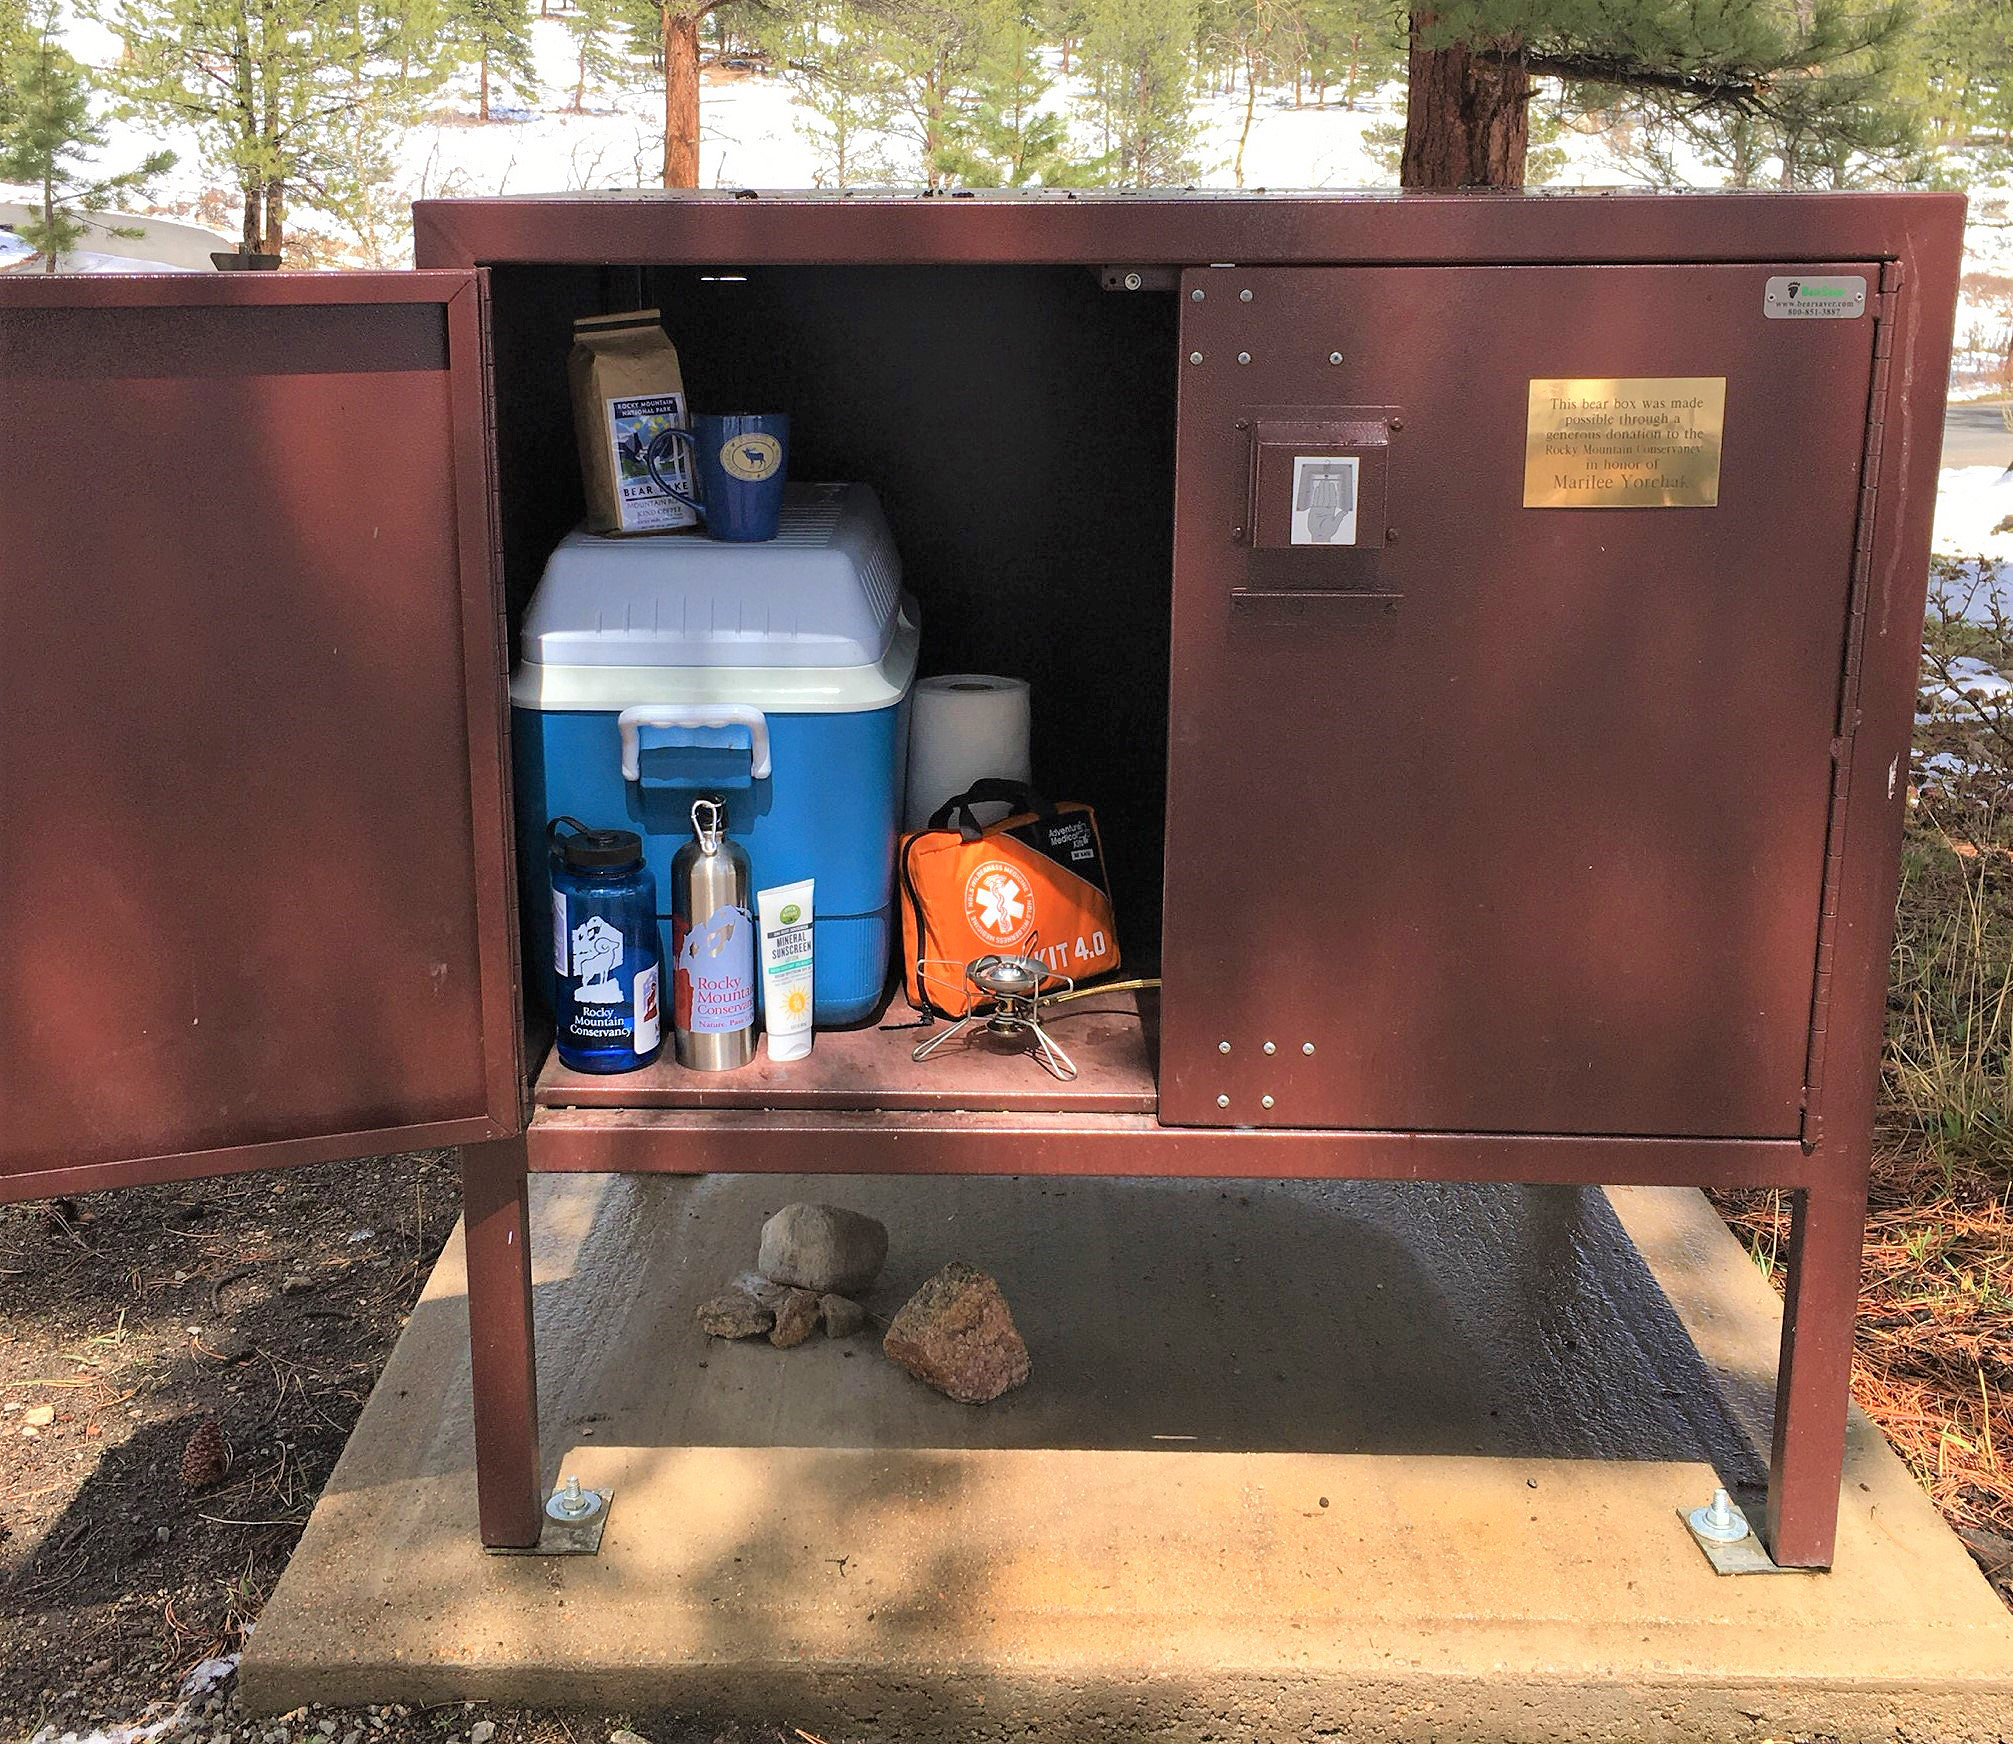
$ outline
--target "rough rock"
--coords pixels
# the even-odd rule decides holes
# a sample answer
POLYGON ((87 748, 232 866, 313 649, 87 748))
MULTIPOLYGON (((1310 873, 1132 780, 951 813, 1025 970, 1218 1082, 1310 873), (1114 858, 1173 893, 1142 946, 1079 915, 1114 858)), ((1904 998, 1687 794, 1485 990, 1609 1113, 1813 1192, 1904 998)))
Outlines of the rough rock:
POLYGON ((831 1338, 848 1338, 860 1331, 866 1323, 867 1313, 862 1305, 841 1294, 827 1293, 820 1297, 819 1307, 826 1335, 831 1338))
POLYGON ((786 1291, 774 1312, 775 1324, 768 1337, 774 1347, 788 1349, 805 1342, 816 1328, 819 1318, 819 1297, 811 1291, 793 1288, 786 1291))
POLYGON ((857 1293, 871 1284, 885 1262, 888 1246, 887 1230, 879 1221, 840 1207, 799 1202, 784 1206, 763 1224, 757 1268, 763 1275, 778 1282, 819 1293, 857 1293))
POLYGON ((984 1404, 1027 1381, 1031 1372, 1030 1359, 999 1286, 991 1276, 963 1262, 954 1260, 929 1279, 896 1314, 882 1342, 885 1354, 910 1373, 959 1402, 984 1404))
POLYGON ((40 1428, 52 1425, 55 1417, 55 1411, 53 1406, 45 1404, 30 1408, 23 1417, 23 1423, 40 1428))
POLYGON ((702 1303, 696 1312, 696 1320, 702 1330, 712 1336, 725 1339, 738 1339, 756 1336, 768 1332, 775 1323, 775 1314, 771 1309, 739 1289, 728 1289, 702 1303))

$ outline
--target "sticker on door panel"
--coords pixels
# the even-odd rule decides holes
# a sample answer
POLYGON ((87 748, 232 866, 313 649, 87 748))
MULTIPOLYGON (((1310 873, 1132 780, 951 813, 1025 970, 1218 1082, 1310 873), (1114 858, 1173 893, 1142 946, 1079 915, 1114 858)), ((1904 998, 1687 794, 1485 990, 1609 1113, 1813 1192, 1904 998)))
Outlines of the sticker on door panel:
POLYGON ((1680 378, 1537 378, 1529 382, 1523 505, 1528 508, 1657 508, 1717 506, 1726 384, 1724 376, 1680 378))
POLYGON ((1291 537, 1292 545, 1348 546, 1357 543, 1358 458, 1351 456, 1294 456, 1291 537))
POLYGON ((1801 275, 1769 277, 1765 282, 1764 315, 1770 319, 1813 320, 1840 320, 1861 318, 1867 309, 1868 280, 1858 275, 1801 275))

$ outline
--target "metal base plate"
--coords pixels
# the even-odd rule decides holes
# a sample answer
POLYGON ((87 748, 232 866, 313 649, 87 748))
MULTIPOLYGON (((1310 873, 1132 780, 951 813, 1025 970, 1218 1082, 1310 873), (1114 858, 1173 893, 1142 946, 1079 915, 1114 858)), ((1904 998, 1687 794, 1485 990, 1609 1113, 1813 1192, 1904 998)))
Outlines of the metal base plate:
POLYGON ((1740 1540, 1729 1543, 1704 1538, 1691 1529, 1688 1509, 1680 1507, 1676 1512, 1687 1533, 1698 1546, 1716 1573, 1724 1575, 1803 1574, 1816 1571, 1782 1567, 1774 1562, 1760 1539, 1751 1531, 1740 1540))
POLYGON ((600 1496, 602 1506, 586 1519, 578 1521, 563 1521, 544 1516, 539 1542, 531 1547, 487 1547, 489 1554, 519 1556, 590 1556, 598 1554, 612 1504, 612 1489, 598 1489, 587 1492, 600 1496))

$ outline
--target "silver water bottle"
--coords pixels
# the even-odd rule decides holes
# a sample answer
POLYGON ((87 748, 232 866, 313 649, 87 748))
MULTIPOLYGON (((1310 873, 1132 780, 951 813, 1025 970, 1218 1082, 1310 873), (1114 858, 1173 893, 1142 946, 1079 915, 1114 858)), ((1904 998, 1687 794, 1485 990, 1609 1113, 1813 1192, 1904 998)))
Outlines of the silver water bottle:
POLYGON ((746 853, 726 836, 727 807, 724 800, 705 795, 694 802, 691 813, 695 838, 679 848, 672 863, 673 1027, 676 1059, 681 1065, 703 1071, 729 1070, 749 1063, 756 1044, 756 959, 750 869, 746 853))

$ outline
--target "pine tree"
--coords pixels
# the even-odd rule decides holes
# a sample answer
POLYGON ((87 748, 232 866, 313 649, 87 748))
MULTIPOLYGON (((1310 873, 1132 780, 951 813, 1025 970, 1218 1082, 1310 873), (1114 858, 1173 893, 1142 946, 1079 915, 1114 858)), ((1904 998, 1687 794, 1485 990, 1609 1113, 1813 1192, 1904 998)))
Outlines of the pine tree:
POLYGON ((0 130, 10 126, 13 107, 12 69, 17 55, 31 44, 33 37, 26 0, 0 0, 0 130))
POLYGON ((478 120, 487 123, 491 118, 492 82, 504 82, 522 99, 535 102, 538 89, 525 0, 446 0, 443 41, 452 57, 478 71, 478 120))
MULTIPOLYGON (((136 168, 105 178, 83 174, 81 164, 107 144, 105 129, 91 115, 91 88, 83 68, 59 45, 55 10, 52 4, 27 22, 27 41, 14 47, 6 65, 7 110, 0 122, 0 181, 27 183, 37 190, 37 212, 19 224, 18 233, 42 256, 45 272, 54 273, 93 227, 85 219, 113 207, 174 164, 172 152, 153 152, 136 168)), ((132 238, 145 233, 135 227, 98 226, 113 236, 132 238)))
POLYGON ((1621 8, 1602 0, 1432 0, 1410 18, 1407 126, 1400 180, 1405 187, 1522 186, 1533 78, 1554 77, 1581 100, 1606 101, 1622 93, 1637 107, 1677 115, 1741 116, 1777 134, 1797 164, 1855 151, 1854 138, 1886 134, 1865 113, 1884 55, 1898 43, 1908 24, 1907 0, 1640 0, 1621 8))
POLYGON ((1362 97, 1396 78, 1404 66, 1404 48, 1400 15, 1384 0, 1303 0, 1301 14, 1307 73, 1318 106, 1326 106, 1330 90, 1338 86, 1340 107, 1353 111, 1362 97))
POLYGON ((2000 0, 1936 0, 1924 9, 1909 43, 1913 65, 1908 83, 1921 108, 1929 138, 1939 145, 2001 147, 2013 139, 2013 11, 2000 0))
POLYGON ((879 43, 890 78, 893 97, 891 131, 914 147, 922 184, 933 192, 951 187, 969 164, 969 130, 979 102, 981 72, 991 48, 996 22, 996 8, 981 0, 869 0, 866 8, 880 25, 879 43))
POLYGON ((1195 0, 1089 0, 1083 38, 1083 63, 1097 96, 1103 129, 1110 142, 1112 178, 1122 185, 1141 187, 1181 183, 1194 177, 1197 168, 1189 154, 1199 131, 1190 114, 1190 47, 1197 39, 1199 19, 1195 0))
POLYGON ((627 21, 617 0, 579 0, 562 15, 562 23, 574 40, 576 52, 576 75, 568 112, 582 114, 589 89, 619 89, 633 82, 636 70, 621 38, 627 21))
POLYGON ((1066 117, 1041 105, 1054 82, 1043 61, 1040 26, 1019 0, 990 6, 985 38, 974 75, 974 103, 947 161, 954 180, 973 186, 1082 186, 1096 170, 1073 160, 1066 117))
POLYGON ((243 198, 243 247, 248 254, 283 255, 290 206, 326 209, 353 153, 353 130, 391 126, 401 118, 408 86, 399 66, 401 35, 395 20, 337 0, 98 0, 94 17, 123 37, 126 52, 107 75, 127 111, 151 122, 184 125, 195 131, 206 168, 235 182, 243 198))
POLYGON ((700 86, 699 75, 701 28, 705 21, 731 0, 624 0, 624 4, 647 9, 646 16, 656 32, 650 59, 664 79, 662 186, 668 187, 697 187, 700 157, 700 86))
POLYGON ((882 141, 893 119, 895 96, 893 79, 880 49, 878 21, 846 0, 823 0, 794 13, 763 19, 760 39, 806 114, 797 118, 797 128, 819 153, 817 185, 841 188, 891 179, 882 141))
POLYGON ((1236 187, 1245 186, 1245 159, 1260 90, 1285 70, 1302 65, 1307 45, 1306 27, 1295 0, 1207 0, 1202 14, 1204 48, 1229 59, 1234 78, 1243 79, 1244 97, 1239 135, 1232 168, 1236 187))

